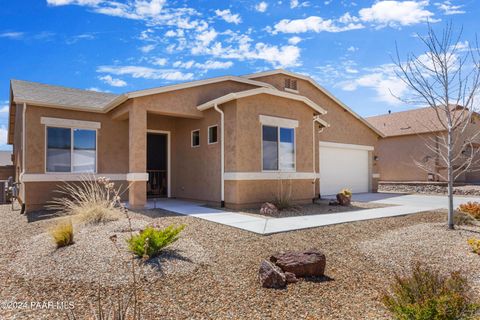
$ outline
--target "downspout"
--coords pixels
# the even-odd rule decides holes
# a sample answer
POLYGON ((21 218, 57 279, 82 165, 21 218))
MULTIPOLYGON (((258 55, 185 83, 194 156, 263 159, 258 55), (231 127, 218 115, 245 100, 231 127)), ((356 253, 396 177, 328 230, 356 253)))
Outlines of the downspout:
POLYGON ((221 124, 220 122, 221 129, 220 133, 221 145, 220 159, 221 165, 221 208, 225 207, 224 190, 224 149, 225 145, 224 140, 224 112, 220 109, 216 103, 214 104, 214 108, 219 114, 220 112, 221 120, 221 124))
POLYGON ((23 177, 25 173, 25 158, 26 136, 25 138, 26 130, 25 128, 26 124, 26 110, 27 106, 25 102, 23 105, 22 112, 22 170, 19 177, 20 182, 22 187, 21 206, 21 214, 25 213, 25 185, 23 181, 23 177))
MULTIPOLYGON (((316 192, 316 183, 317 179, 316 166, 316 139, 315 128, 315 124, 317 121, 319 116, 318 115, 313 117, 312 126, 312 137, 313 143, 312 141, 313 169, 313 173, 314 175, 312 183, 313 185, 313 192, 312 201, 314 204, 316 197, 317 199, 316 192)), ((318 132, 318 134, 322 132, 324 128, 322 127, 318 132)), ((320 198, 320 192, 317 197, 320 198)))

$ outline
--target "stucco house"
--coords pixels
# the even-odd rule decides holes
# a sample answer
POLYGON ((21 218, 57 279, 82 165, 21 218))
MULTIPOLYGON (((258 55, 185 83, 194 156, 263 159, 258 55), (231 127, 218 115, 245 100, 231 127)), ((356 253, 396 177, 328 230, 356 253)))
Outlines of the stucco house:
MULTIPOLYGON (((381 181, 390 182, 414 182, 443 181, 442 176, 446 176, 446 165, 437 155, 445 153, 440 150, 443 139, 446 135, 446 131, 434 109, 430 107, 425 107, 406 111, 389 113, 366 118, 367 121, 383 134, 383 138, 378 141, 375 152, 376 162, 381 181), (438 141, 437 151, 433 152, 426 147, 427 142, 430 146, 435 146, 434 141, 438 141), (416 161, 427 164, 424 166, 432 169, 427 171, 417 166, 416 161)), ((480 118, 478 114, 474 113, 470 122, 459 139, 458 146, 462 144, 460 140, 466 140, 465 136, 477 137, 473 144, 474 149, 480 147, 480 138, 478 134, 480 127, 480 118)), ((462 183, 480 183, 480 172, 475 170, 461 175, 456 181, 462 183)), ((464 109, 460 106, 451 106, 453 112, 460 113, 464 109)), ((460 156, 456 164, 466 163, 460 156)), ((477 166, 471 169, 478 169, 477 166)))
POLYGON ((373 150, 381 133, 309 77, 283 70, 274 70, 242 76, 226 76, 142 90, 118 95, 15 80, 11 81, 8 141, 13 147, 16 180, 21 183, 20 197, 27 211, 41 208, 52 197, 53 192, 62 181, 77 181, 87 173, 108 177, 119 184, 130 185, 126 199, 131 207, 144 207, 148 197, 172 197, 205 201, 235 207, 273 200, 278 193, 280 181, 291 188, 291 198, 296 201, 310 201, 320 195, 337 193, 342 187, 350 187, 355 193, 375 190, 377 173, 373 158, 373 150))

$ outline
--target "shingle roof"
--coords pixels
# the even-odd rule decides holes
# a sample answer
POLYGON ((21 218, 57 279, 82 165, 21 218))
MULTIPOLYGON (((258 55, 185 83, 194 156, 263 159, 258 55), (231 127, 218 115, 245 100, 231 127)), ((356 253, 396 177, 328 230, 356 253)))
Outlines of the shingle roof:
POLYGON ((114 100, 119 97, 119 95, 94 91, 69 88, 19 80, 12 80, 11 83, 14 101, 18 103, 27 102, 43 105, 64 106, 93 109, 102 110, 103 107, 114 100))
POLYGON ((419 134, 431 132, 436 132, 445 130, 434 109, 430 107, 415 109, 370 117, 364 118, 372 125, 386 136, 397 136, 415 134, 419 134))

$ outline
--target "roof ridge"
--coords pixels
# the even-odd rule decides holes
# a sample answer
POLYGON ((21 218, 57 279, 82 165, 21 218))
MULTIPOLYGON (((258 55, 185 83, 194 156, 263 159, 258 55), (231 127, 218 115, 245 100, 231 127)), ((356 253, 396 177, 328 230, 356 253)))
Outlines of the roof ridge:
POLYGON ((44 86, 45 87, 54 87, 64 89, 73 90, 91 93, 115 96, 119 96, 122 94, 119 94, 108 92, 97 91, 93 90, 70 87, 63 85, 50 84, 41 82, 27 80, 15 79, 10 79, 10 83, 18 82, 21 83, 26 83, 44 86))

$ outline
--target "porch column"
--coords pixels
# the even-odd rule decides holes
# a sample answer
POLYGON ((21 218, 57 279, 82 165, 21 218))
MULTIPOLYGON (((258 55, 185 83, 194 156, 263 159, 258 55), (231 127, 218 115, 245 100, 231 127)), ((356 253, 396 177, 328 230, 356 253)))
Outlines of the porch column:
POLYGON ((147 113, 145 109, 132 105, 129 111, 129 173, 127 176, 130 186, 129 193, 129 204, 130 208, 137 209, 145 207, 146 202, 146 182, 148 179, 148 175, 146 172, 146 150, 147 120, 147 113))

